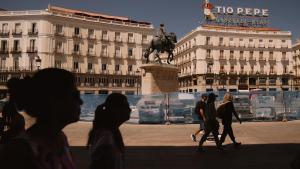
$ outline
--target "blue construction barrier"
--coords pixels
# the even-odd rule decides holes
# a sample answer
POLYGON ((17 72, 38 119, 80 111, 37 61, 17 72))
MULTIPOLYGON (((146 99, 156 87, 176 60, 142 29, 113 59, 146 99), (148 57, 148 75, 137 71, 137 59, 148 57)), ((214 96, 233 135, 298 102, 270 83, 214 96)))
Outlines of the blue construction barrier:
MULTIPOLYGON (((195 103, 199 100, 202 93, 170 93, 166 94, 146 95, 128 95, 127 97, 132 110, 131 117, 129 123, 151 124, 176 123, 196 123, 199 121, 198 116, 194 113, 195 103)), ((240 118, 245 121, 275 121, 300 119, 300 93, 292 91, 277 92, 269 91, 255 91, 253 92, 238 92, 232 93, 234 97, 234 102, 235 108, 238 113, 240 118)), ((81 120, 92 121, 94 116, 94 112, 97 106, 105 101, 107 95, 84 94, 80 96, 84 102, 82 109, 81 120)), ((225 92, 215 92, 218 96, 216 102, 216 107, 221 103, 222 103, 225 92)))

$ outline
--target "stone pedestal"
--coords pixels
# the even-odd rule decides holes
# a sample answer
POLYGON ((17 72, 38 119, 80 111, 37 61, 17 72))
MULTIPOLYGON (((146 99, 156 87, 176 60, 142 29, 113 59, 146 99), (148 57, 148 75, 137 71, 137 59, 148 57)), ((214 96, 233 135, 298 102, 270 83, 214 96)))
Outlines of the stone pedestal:
POLYGON ((152 64, 144 64, 140 67, 142 70, 142 75, 141 92, 143 95, 148 94, 155 94, 162 93, 177 92, 178 90, 178 77, 177 79, 178 72, 178 68, 172 65, 164 64, 158 64, 154 63, 152 64))

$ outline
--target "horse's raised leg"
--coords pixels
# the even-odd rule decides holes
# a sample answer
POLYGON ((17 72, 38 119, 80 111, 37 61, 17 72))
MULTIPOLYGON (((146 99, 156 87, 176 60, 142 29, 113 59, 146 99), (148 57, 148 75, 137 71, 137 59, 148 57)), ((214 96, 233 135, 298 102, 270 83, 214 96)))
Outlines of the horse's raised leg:
POLYGON ((158 53, 155 54, 155 55, 158 59, 159 64, 162 64, 161 58, 160 58, 158 53))

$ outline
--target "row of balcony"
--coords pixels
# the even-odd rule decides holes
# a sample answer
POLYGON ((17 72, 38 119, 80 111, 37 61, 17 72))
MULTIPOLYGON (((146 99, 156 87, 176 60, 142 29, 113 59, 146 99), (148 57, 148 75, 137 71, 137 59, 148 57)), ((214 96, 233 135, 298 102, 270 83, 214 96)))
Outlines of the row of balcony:
MULTIPOLYGON (((12 35, 15 36, 21 36, 23 33, 21 29, 15 29, 13 30, 12 31, 12 35)), ((28 35, 30 36, 34 36, 38 35, 38 30, 36 29, 28 29, 28 35)), ((8 36, 10 35, 10 31, 8 30, 0 30, 0 36, 8 36)))
MULTIPOLYGON (((87 74, 97 74, 110 75, 119 75, 136 76, 140 76, 140 73, 138 73, 134 71, 126 71, 118 70, 120 71, 112 70, 101 70, 98 72, 97 73, 95 69, 89 69, 85 71, 83 71, 80 69, 65 69, 67 70, 74 73, 87 74)), ((16 66, 14 67, 0 67, 0 72, 14 73, 23 72, 29 72, 37 70, 37 67, 22 67, 16 66)), ((55 66, 58 68, 62 68, 63 67, 55 66)))
MULTIPOLYGON (((114 42, 119 43, 126 43, 133 44, 138 43, 133 39, 127 38, 129 39, 125 40, 124 40, 121 38, 116 37, 115 39, 114 37, 114 42)), ((84 39, 81 33, 77 34, 74 33, 72 36, 72 38, 77 39, 84 39)), ((97 39, 96 35, 92 34, 93 35, 88 35, 86 38, 91 41, 93 41, 97 40, 97 39)), ((62 32, 55 32, 55 34, 54 35, 58 37, 66 37, 66 35, 62 32)), ((100 40, 105 42, 109 42, 111 40, 107 37, 109 36, 104 36, 100 38, 100 40)), ((149 41, 147 40, 143 40, 142 39, 141 44, 148 45, 149 43, 149 41)))
MULTIPOLYGON (((22 53, 22 52, 21 48, 11 48, 10 52, 8 49, 0 49, 0 54, 6 54, 10 53, 14 54, 18 54, 22 53)), ((27 48, 26 52, 29 53, 37 53, 37 51, 38 51, 36 47, 31 47, 27 48)))
MULTIPOLYGON (((233 47, 250 48, 276 48, 275 44, 269 44, 261 43, 256 46, 254 43, 244 44, 240 45, 242 44, 235 45, 231 44, 231 45, 223 43, 221 43, 217 46, 226 47, 233 47)), ((190 46, 180 50, 179 51, 177 46, 177 52, 174 53, 179 54, 188 50, 196 46, 197 45, 192 45, 190 46)), ((288 48, 288 44, 281 44, 280 47, 283 48, 288 48)), ((212 43, 208 43, 210 44, 206 44, 204 45, 212 47, 213 46, 212 43)))
MULTIPOLYGON (((221 46, 238 47, 243 47, 256 48, 254 47, 263 48, 274 48, 276 47, 274 43, 267 42, 265 43, 259 42, 258 44, 253 42, 247 43, 240 43, 242 42, 238 43, 232 42, 227 43, 221 42, 217 44, 219 45, 217 46, 221 46)), ((286 43, 282 43, 281 46, 283 48, 288 48, 288 44, 286 43)), ((210 46, 214 46, 213 43, 209 42, 204 45, 210 46)))
MULTIPOLYGON (((255 76, 259 76, 274 75, 278 75, 280 74, 277 74, 277 71, 246 71, 237 71, 231 70, 227 72, 228 71, 223 71, 221 70, 217 73, 215 73, 211 71, 207 71, 206 74, 208 76, 213 76, 217 75, 224 76, 231 75, 235 76, 236 75, 246 75, 255 76)), ((292 76, 293 74, 293 72, 284 72, 281 74, 280 75, 283 75, 292 76)), ((190 73, 179 73, 179 76, 183 77, 184 76, 188 76, 192 74, 190 73)))
POLYGON ((81 87, 136 87, 136 84, 134 83, 109 83, 97 82, 99 83, 95 82, 87 82, 83 83, 77 82, 76 84, 81 87))

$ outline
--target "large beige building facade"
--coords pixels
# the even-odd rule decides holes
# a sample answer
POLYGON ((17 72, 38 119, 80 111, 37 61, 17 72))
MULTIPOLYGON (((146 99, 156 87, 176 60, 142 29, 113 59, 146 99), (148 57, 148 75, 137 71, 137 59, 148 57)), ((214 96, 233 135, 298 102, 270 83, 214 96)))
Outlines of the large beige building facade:
POLYGON ((287 31, 281 31, 277 29, 267 28, 229 27, 213 25, 203 24, 180 39, 175 48, 175 63, 178 67, 180 71, 179 76, 179 80, 180 92, 220 91, 228 91, 249 90, 257 88, 268 91, 293 90, 297 88, 293 84, 293 78, 295 74, 293 67, 291 36, 291 32, 287 31))
POLYGON ((293 54, 294 68, 295 76, 294 81, 295 85, 297 88, 298 90, 300 86, 300 42, 298 39, 297 43, 294 44, 292 48, 293 54))
POLYGON ((9 11, 0 11, 0 78, 3 90, 6 80, 14 76, 23 76, 31 73, 38 69, 52 67, 62 68, 75 73, 77 82, 79 88, 82 93, 104 93, 120 92, 124 94, 134 94, 139 92, 140 82, 140 70, 137 69, 142 63, 142 56, 143 50, 147 47, 155 32, 152 23, 135 21, 125 17, 120 17, 69 9, 52 6, 48 6, 47 10, 9 11))

